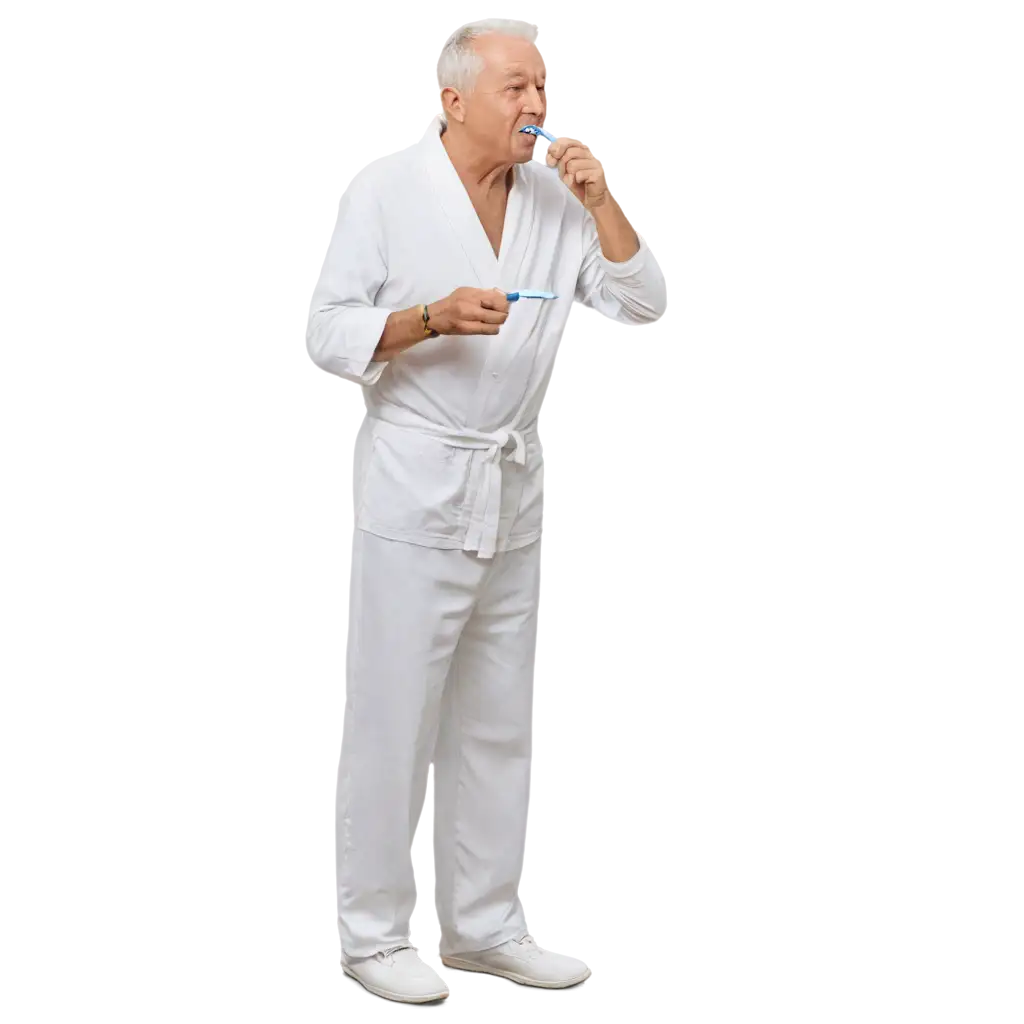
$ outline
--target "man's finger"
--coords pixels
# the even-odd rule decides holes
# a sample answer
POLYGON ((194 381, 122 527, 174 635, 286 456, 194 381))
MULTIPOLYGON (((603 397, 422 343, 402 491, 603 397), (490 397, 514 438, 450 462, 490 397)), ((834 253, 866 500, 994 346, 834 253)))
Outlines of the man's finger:
POLYGON ((482 307, 497 310, 507 311, 510 305, 505 292, 498 289, 493 289, 482 293, 479 300, 482 307))
POLYGON ((579 140, 566 137, 560 137, 548 147, 547 156, 552 158, 555 162, 564 154, 565 150, 571 146, 576 146, 587 149, 579 140))
POLYGON ((575 159, 594 159, 590 151, 583 147, 573 146, 565 150, 558 158, 559 162, 568 162, 575 159))
POLYGON ((488 323, 468 321, 462 324, 463 333, 470 334, 495 335, 499 333, 499 325, 488 323))
POLYGON ((565 161, 563 171, 575 174, 577 171, 592 169, 598 167, 598 161, 592 157, 568 156, 565 161))
POLYGON ((504 323, 507 317, 507 310, 508 304, 506 299, 505 302, 506 309, 502 310, 482 305, 468 313, 467 320, 498 324, 504 323))

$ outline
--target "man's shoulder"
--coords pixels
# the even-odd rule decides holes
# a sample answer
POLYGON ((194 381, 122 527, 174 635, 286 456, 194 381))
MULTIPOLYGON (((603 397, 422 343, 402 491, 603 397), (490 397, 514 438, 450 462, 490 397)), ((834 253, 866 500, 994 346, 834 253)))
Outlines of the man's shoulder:
POLYGON ((384 150, 370 150, 345 176, 344 186, 346 190, 366 196, 377 194, 393 193, 393 188, 409 182, 409 170, 417 165, 417 146, 422 145, 423 127, 394 143, 384 150))
POLYGON ((415 159, 416 146, 412 145, 400 150, 376 158, 359 169, 353 176, 347 189, 365 196, 374 195, 379 197, 407 185, 411 167, 415 159))

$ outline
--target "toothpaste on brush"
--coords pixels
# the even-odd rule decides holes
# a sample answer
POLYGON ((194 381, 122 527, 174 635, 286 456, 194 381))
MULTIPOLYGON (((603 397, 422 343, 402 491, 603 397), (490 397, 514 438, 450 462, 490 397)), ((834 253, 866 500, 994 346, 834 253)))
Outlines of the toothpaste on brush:
POLYGON ((546 128, 542 128, 538 125, 526 125, 527 127, 518 129, 524 135, 533 135, 538 138, 542 138, 550 145, 558 140, 546 128))

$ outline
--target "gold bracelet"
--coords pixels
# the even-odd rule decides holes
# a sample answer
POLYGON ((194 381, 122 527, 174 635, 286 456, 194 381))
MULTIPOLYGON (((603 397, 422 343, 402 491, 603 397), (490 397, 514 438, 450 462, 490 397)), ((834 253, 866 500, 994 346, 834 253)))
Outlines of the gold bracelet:
POLYGON ((424 327, 424 337, 434 337, 438 336, 438 332, 429 326, 428 323, 429 313, 428 315, 427 305, 421 304, 420 308, 424 327))

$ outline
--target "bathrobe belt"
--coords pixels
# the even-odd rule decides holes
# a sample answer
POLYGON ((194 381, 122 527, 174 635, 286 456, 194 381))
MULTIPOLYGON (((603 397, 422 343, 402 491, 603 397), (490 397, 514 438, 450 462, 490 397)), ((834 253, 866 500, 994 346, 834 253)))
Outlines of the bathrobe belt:
POLYGON ((511 443, 512 449, 504 458, 520 465, 525 465, 526 445, 524 435, 528 429, 502 428, 491 433, 467 428, 452 430, 432 423, 414 426, 401 424, 375 416, 390 426, 432 435, 445 444, 458 448, 481 450, 482 454, 471 459, 471 492, 475 495, 462 550, 478 552, 479 557, 490 558, 496 551, 500 520, 502 472, 501 467, 502 453, 511 443))

